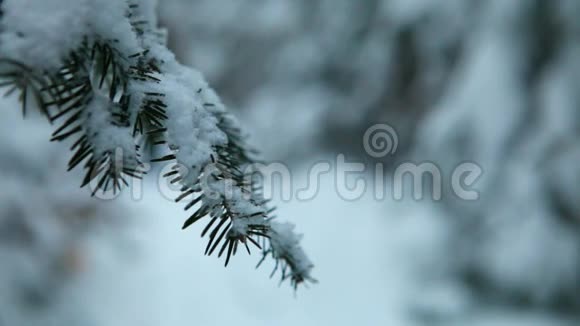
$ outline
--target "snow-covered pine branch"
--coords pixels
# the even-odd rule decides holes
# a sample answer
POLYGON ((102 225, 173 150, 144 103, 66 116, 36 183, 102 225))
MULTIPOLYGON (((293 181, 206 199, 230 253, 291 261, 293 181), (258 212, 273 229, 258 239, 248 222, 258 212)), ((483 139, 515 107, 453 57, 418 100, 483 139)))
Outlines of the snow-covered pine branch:
POLYGON ((165 45, 165 32, 157 27, 153 1, 85 0, 5 0, 1 3, 0 34, 0 87, 7 87, 7 94, 19 93, 24 114, 32 101, 55 126, 52 141, 73 140, 69 170, 82 164, 86 174, 81 186, 92 185, 95 191, 120 191, 130 177, 142 178, 143 174, 144 145, 156 146, 155 153, 165 153, 151 161, 168 161, 176 164, 165 176, 182 186, 182 194, 175 200, 186 203, 186 210, 192 209, 193 213, 185 223, 184 228, 207 216, 209 221, 201 235, 210 234, 205 254, 225 255, 226 265, 242 243, 249 253, 251 244, 263 249, 264 258, 269 255, 276 260, 276 269, 282 269, 282 280, 289 279, 294 287, 305 281, 315 281, 311 276, 312 265, 299 244, 300 236, 293 233, 294 225, 274 222, 270 216, 272 211, 261 196, 260 189, 244 171, 246 166, 255 162, 237 123, 198 71, 180 65, 165 45))

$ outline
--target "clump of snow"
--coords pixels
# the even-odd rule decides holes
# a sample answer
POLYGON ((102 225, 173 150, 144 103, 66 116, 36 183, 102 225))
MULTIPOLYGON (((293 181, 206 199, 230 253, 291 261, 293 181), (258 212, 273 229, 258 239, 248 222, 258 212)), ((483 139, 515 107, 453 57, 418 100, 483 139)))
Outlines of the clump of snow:
POLYGON ((301 247, 300 243, 302 236, 294 232, 295 225, 287 222, 285 223, 272 222, 270 235, 272 235, 270 243, 272 248, 273 254, 276 259, 282 259, 291 266, 291 277, 296 277, 301 280, 312 279, 311 272, 314 266, 301 247))
POLYGON ((159 91, 165 94, 167 119, 165 123, 167 130, 167 138, 170 147, 178 148, 176 152, 177 161, 186 166, 189 170, 185 177, 184 184, 191 185, 196 181, 204 166, 209 163, 214 152, 214 146, 227 144, 227 137, 217 126, 218 121, 216 117, 205 109, 200 97, 196 95, 196 90, 202 89, 203 84, 201 79, 195 78, 195 72, 184 67, 179 75, 166 74, 159 85, 159 91))
POLYGON ((95 160, 98 160, 106 154, 114 154, 119 153, 123 159, 123 163, 134 167, 138 161, 136 148, 134 139, 132 135, 132 129, 129 127, 118 126, 112 123, 112 114, 111 110, 116 104, 110 102, 109 98, 97 93, 87 106, 84 113, 85 117, 85 121, 84 125, 86 134, 94 149, 95 160))
POLYGON ((97 35, 106 40, 115 40, 121 51, 131 52, 138 49, 137 39, 131 25, 126 17, 127 5, 126 1, 110 0, 80 0, 76 1, 62 0, 6 0, 3 4, 3 10, 4 14, 0 23, 0 53, 5 57, 18 60, 22 63, 40 70, 49 70, 59 67, 65 57, 80 44, 84 37, 91 37, 97 35))

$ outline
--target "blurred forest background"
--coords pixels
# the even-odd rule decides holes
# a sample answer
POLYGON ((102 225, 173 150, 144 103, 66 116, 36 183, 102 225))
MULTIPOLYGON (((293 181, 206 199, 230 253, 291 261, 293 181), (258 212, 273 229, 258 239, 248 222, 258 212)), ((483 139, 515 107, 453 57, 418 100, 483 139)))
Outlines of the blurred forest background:
POLYGON ((304 245, 316 266, 314 273, 321 283, 295 293, 267 277, 270 269, 252 269, 258 258, 238 255, 226 270, 219 261, 201 255, 203 244, 197 230, 181 231, 182 207, 159 195, 154 177, 143 187, 143 200, 132 201, 127 194, 113 201, 98 201, 77 188, 79 176, 66 172, 67 146, 49 143, 50 126, 30 113, 24 121, 14 98, 1 99, 0 134, 0 326, 25 325, 225 325, 322 325, 578 325, 580 321, 580 168, 580 2, 576 0, 370 0, 362 1, 340 0, 165 0, 159 4, 160 21, 169 30, 169 45, 181 62, 199 69, 247 128, 253 142, 267 160, 282 161, 291 167, 296 187, 306 184, 309 166, 321 160, 333 161, 340 152, 351 161, 377 163, 362 148, 363 133, 375 123, 388 123, 398 131, 399 150, 380 162, 394 169, 399 162, 434 162, 448 175, 459 162, 476 161, 485 171, 476 186, 482 198, 473 202, 462 201, 445 191, 442 201, 375 200, 371 191, 358 201, 348 202, 337 196, 332 175, 324 175, 316 199, 304 202, 279 203, 279 217, 295 222, 299 231, 305 234, 304 245))

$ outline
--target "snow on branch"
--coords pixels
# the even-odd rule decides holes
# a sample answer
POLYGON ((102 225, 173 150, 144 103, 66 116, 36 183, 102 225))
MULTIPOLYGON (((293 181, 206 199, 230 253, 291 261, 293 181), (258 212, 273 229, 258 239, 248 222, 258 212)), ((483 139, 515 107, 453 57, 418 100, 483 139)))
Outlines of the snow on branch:
POLYGON ((6 0, 1 2, 0 35, 0 87, 8 87, 7 94, 19 93, 24 113, 32 101, 55 127, 52 141, 72 141, 69 169, 82 165, 86 174, 81 186, 92 184, 94 191, 120 191, 130 177, 142 178, 143 149, 154 147, 153 153, 163 153, 151 162, 168 161, 174 168, 164 176, 181 186, 181 194, 175 201, 186 203, 185 210, 193 210, 183 227, 187 227, 204 218, 209 221, 201 236, 209 235, 205 254, 225 255, 226 267, 241 243, 250 254, 250 245, 263 249, 263 258, 270 255, 276 262, 275 270, 282 270, 282 280, 290 279, 293 287, 305 281, 315 281, 311 276, 312 265, 299 244, 301 236, 295 235, 293 225, 274 222, 259 187, 242 171, 255 161, 236 120, 229 113, 199 72, 180 65, 165 45, 166 32, 157 28, 153 1, 85 0, 6 0))

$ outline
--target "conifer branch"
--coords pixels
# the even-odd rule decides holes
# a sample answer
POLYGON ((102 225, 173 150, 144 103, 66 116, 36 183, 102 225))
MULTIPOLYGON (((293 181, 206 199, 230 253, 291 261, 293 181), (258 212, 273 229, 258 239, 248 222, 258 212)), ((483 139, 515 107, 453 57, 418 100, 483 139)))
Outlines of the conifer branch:
POLYGON ((87 32, 83 40, 62 59, 62 64, 55 69, 44 69, 22 62, 12 56, 0 57, 0 87, 6 87, 8 96, 17 91, 25 113, 32 97, 43 114, 55 127, 51 141, 72 141, 69 170, 81 165, 86 172, 80 187, 91 185, 93 195, 98 191, 119 191, 129 183, 128 178, 141 178, 144 172, 141 168, 144 146, 148 144, 155 147, 160 156, 152 158, 150 162, 170 162, 174 167, 165 176, 170 182, 181 186, 181 193, 175 201, 185 203, 185 210, 193 212, 183 225, 184 229, 203 219, 208 221, 201 235, 209 237, 204 254, 223 256, 227 266, 241 244, 249 254, 252 246, 262 250, 263 258, 270 255, 276 262, 276 270, 281 270, 282 280, 289 279, 294 288, 301 283, 314 280, 310 275, 313 266, 299 246, 300 237, 293 233, 293 226, 272 221, 272 211, 263 198, 259 187, 245 171, 246 166, 255 163, 255 151, 249 148, 237 123, 199 73, 178 64, 164 44, 164 33, 157 28, 137 1, 128 1, 126 11, 118 19, 127 21, 130 27, 125 34, 102 35, 95 31, 87 32), (121 41, 131 39, 131 46, 121 41))

